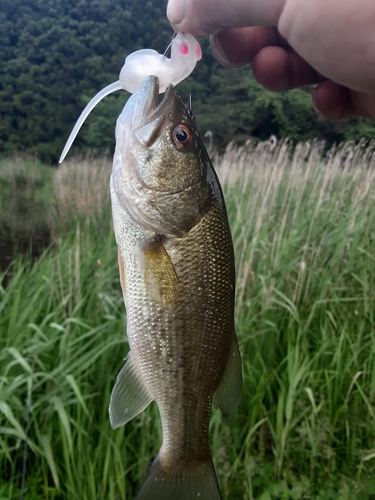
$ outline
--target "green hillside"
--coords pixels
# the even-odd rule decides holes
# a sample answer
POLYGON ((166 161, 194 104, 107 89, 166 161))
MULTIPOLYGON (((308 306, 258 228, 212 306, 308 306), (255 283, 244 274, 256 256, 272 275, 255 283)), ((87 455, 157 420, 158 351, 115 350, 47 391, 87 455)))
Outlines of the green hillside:
MULTIPOLYGON (((36 155, 45 162, 56 162, 71 129, 85 104, 102 88, 117 79, 125 57, 132 51, 143 48, 153 48, 163 53, 173 33, 165 14, 166 0, 17 0, 2 0, 0 7, 0 155, 10 156, 15 152, 24 152, 36 155)), ((234 138, 241 141, 251 136, 264 139, 273 134, 299 140, 315 137, 323 138, 330 142, 363 137, 373 138, 375 129, 373 122, 349 122, 333 124, 319 120, 311 106, 311 91, 306 89, 280 94, 271 94, 256 84, 247 68, 239 70, 227 70, 220 68, 211 54, 207 40, 202 40, 204 58, 190 78, 178 87, 185 98, 192 90, 195 104, 195 112, 201 132, 212 131, 215 144, 221 147, 234 138)), ((107 150, 113 148, 115 120, 128 95, 124 91, 108 98, 97 107, 75 142, 76 150, 107 150)))

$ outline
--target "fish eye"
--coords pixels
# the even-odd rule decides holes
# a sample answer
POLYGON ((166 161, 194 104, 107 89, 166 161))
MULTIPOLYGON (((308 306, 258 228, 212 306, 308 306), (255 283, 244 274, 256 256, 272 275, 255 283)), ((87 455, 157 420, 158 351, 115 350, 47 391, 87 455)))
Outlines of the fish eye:
POLYGON ((192 144, 193 140, 193 134, 192 132, 187 126, 183 124, 179 124, 174 128, 173 133, 173 140, 175 144, 178 149, 183 149, 188 147, 192 144))

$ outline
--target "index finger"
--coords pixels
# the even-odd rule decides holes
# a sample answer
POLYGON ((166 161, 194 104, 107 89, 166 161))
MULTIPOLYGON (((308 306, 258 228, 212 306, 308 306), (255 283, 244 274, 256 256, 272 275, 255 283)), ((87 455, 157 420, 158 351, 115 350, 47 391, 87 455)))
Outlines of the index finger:
POLYGON ((289 46, 279 34, 276 28, 271 27, 255 26, 256 27, 230 28, 210 37, 211 46, 214 55, 220 64, 226 67, 239 67, 251 62, 261 49, 268 46, 289 46))

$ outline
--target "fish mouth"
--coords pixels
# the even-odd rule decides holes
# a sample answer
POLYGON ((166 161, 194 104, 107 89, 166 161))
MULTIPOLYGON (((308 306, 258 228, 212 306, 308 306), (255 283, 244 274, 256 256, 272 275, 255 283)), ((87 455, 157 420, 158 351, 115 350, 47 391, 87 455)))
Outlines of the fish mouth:
POLYGON ((172 84, 168 86, 160 103, 159 101, 159 79, 155 76, 148 76, 136 93, 137 95, 137 100, 134 111, 134 115, 139 117, 139 122, 138 127, 143 127, 161 116, 167 116, 176 98, 176 92, 172 84))

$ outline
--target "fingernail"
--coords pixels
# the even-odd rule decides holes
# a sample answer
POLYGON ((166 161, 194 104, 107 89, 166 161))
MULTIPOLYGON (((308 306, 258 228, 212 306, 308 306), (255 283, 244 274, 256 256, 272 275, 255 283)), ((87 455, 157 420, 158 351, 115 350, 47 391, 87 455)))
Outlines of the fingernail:
POLYGON ((232 68, 237 67, 242 65, 242 63, 240 64, 233 63, 233 61, 230 61, 227 56, 217 36, 216 35, 212 35, 211 37, 210 35, 210 43, 212 51, 214 55, 214 56, 221 65, 228 68, 232 68))
POLYGON ((324 116, 322 112, 318 109, 317 108, 315 105, 314 108, 315 112, 319 118, 324 118, 324 116))
POLYGON ((315 112, 319 118, 325 118, 324 114, 318 109, 316 101, 316 91, 318 87, 316 87, 315 91, 314 91, 312 100, 313 104, 313 105, 315 112))
POLYGON ((183 21, 185 17, 185 13, 186 9, 185 0, 171 0, 168 2, 167 11, 167 16, 173 27, 177 26, 183 21))

